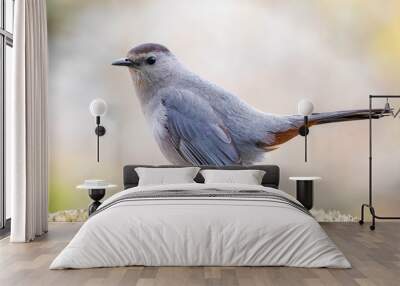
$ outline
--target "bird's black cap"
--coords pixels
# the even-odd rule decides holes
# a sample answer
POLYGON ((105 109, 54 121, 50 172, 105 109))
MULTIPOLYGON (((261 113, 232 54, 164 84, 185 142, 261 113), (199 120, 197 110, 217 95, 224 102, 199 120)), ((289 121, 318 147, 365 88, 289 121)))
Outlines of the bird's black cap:
POLYGON ((160 52, 169 53, 170 51, 164 46, 159 44, 151 43, 144 43, 146 44, 142 44, 133 48, 129 51, 129 54, 143 54, 151 52, 160 52))

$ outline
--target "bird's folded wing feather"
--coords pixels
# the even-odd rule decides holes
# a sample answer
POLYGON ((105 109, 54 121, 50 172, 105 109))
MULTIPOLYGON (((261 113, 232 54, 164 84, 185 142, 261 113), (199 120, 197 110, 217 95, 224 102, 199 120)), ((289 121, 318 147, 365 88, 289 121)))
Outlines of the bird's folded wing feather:
POLYGON ((176 149, 185 160, 196 165, 216 165, 218 166, 236 164, 240 163, 240 157, 228 130, 224 124, 207 101, 187 90, 167 89, 161 91, 162 103, 166 110, 167 119, 165 124, 173 144, 176 149))

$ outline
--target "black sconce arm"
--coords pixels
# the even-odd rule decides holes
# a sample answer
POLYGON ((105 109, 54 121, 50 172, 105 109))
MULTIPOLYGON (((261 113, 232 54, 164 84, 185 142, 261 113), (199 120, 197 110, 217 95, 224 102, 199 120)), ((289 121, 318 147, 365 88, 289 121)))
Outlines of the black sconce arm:
POLYGON ((305 162, 307 162, 307 135, 309 134, 308 121, 308 116, 304 116, 304 125, 299 128, 299 133, 300 135, 305 137, 305 162))
POLYGON ((99 141, 99 137, 105 135, 106 131, 106 129, 102 126, 100 124, 100 116, 96 116, 96 123, 97 127, 95 129, 95 133, 97 136, 97 162, 99 162, 99 148, 100 150, 99 141))

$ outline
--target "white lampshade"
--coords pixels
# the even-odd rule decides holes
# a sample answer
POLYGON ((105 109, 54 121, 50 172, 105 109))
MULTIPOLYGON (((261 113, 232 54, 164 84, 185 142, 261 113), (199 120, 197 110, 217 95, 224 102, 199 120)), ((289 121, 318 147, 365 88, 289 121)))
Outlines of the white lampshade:
POLYGON ((298 107, 298 114, 305 116, 312 114, 314 107, 311 101, 304 99, 300 101, 299 100, 298 107))
POLYGON ((90 112, 91 114, 96 117, 97 116, 104 116, 107 110, 107 106, 106 102, 102 99, 98 98, 99 99, 94 99, 90 104, 90 108, 89 106, 90 112))

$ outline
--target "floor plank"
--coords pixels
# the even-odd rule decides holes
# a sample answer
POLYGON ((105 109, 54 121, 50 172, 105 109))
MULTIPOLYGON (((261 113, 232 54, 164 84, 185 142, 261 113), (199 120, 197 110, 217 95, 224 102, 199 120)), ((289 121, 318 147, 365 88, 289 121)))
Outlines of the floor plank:
POLYGON ((50 223, 50 230, 48 234, 29 244, 10 244, 7 238, 0 241, 0 285, 4 286, 67 285, 65 286, 80 285, 88 286, 93 285, 178 286, 182 285, 207 286, 225 285, 230 286, 301 285, 307 286, 332 285, 361 286, 400 285, 400 223, 392 222, 380 222, 373 233, 369 230, 367 225, 361 226, 354 223, 325 223, 321 225, 331 238, 345 254, 352 264, 353 269, 315 269, 280 267, 128 267, 76 270, 62 270, 52 271, 48 270, 48 266, 58 253, 63 249, 80 227, 82 223, 50 223))

